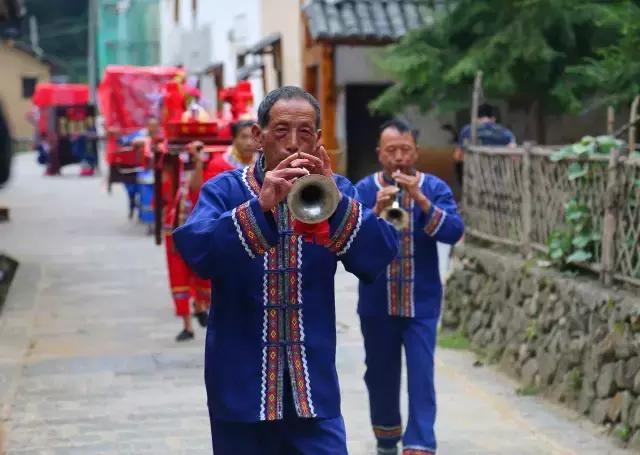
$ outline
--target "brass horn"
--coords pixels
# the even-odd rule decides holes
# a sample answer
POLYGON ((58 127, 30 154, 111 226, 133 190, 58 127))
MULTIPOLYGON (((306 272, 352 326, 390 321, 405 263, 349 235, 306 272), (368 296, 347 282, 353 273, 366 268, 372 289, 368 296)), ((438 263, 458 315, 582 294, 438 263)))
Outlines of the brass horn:
POLYGON ((319 223, 329 218, 336 210, 341 197, 340 193, 331 177, 314 174, 310 174, 297 179, 294 183, 288 195, 287 200, 288 207, 294 218, 304 223, 311 224, 319 223))
POLYGON ((409 214, 406 210, 402 208, 399 201, 400 197, 400 192, 398 192, 394 201, 391 206, 386 208, 381 211, 380 217, 388 222, 398 230, 406 229, 409 225, 409 214))

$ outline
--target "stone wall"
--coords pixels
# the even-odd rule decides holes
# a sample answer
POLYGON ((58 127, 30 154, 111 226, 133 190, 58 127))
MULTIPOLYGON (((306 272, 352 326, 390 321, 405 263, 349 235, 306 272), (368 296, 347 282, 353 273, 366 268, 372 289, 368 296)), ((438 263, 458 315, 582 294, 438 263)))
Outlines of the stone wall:
POLYGON ((509 374, 518 378, 526 389, 537 391, 588 416, 596 423, 610 425, 621 440, 629 440, 629 446, 640 450, 640 291, 635 293, 603 288, 595 279, 568 277, 555 270, 537 268, 513 255, 467 245, 456 249, 456 267, 447 283, 443 313, 444 329, 460 329, 471 341, 472 346, 482 352, 509 374))

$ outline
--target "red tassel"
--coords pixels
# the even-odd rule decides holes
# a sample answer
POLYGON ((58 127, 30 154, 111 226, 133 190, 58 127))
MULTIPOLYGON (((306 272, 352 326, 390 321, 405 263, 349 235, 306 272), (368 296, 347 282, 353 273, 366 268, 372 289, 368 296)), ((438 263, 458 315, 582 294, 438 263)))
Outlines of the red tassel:
POLYGON ((305 241, 321 245, 328 245, 330 242, 330 226, 328 220, 314 224, 305 223, 298 220, 294 220, 293 225, 293 229, 295 233, 302 236, 305 241))

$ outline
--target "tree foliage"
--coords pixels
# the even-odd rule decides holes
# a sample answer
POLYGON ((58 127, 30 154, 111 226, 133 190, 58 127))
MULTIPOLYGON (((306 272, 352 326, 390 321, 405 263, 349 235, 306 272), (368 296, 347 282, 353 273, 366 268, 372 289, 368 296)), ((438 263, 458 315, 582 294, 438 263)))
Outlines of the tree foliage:
POLYGON ((374 109, 392 113, 408 105, 417 105, 424 110, 435 108, 443 112, 468 107, 473 79, 478 69, 484 72, 483 88, 486 97, 503 100, 530 109, 537 109, 541 112, 575 112, 581 108, 581 100, 590 87, 579 73, 570 73, 566 70, 598 57, 598 49, 611 45, 619 38, 615 21, 597 21, 598 17, 612 2, 601 0, 458 0, 448 13, 437 16, 431 25, 412 32, 388 50, 378 64, 398 81, 371 104, 374 109))
POLYGON ((631 99, 640 93, 640 56, 638 52, 640 48, 640 0, 619 0, 604 6, 599 6, 595 9, 597 18, 596 22, 598 26, 616 30, 618 39, 609 45, 598 49, 595 56, 587 59, 583 63, 568 69, 569 75, 585 88, 591 89, 601 104, 628 105, 631 99))

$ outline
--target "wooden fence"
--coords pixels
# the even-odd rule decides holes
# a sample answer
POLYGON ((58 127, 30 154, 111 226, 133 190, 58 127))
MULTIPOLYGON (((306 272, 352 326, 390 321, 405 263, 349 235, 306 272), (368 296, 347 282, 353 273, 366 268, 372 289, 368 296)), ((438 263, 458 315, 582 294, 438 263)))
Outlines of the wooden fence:
POLYGON ((524 147, 494 147, 470 146, 465 155, 463 206, 468 235, 496 243, 518 247, 526 257, 533 251, 547 252, 547 239, 554 230, 564 228, 564 205, 574 197, 589 207, 593 217, 593 228, 602 234, 590 262, 577 265, 599 274, 605 284, 610 285, 614 279, 640 286, 640 161, 621 156, 616 149, 608 156, 591 156, 580 161, 589 162, 594 172, 589 179, 569 180, 567 170, 573 160, 553 161, 549 158, 557 148, 532 146, 526 143, 524 147))

